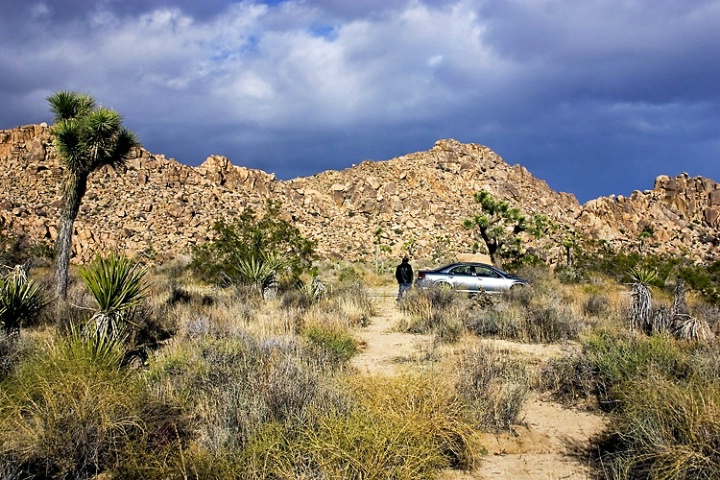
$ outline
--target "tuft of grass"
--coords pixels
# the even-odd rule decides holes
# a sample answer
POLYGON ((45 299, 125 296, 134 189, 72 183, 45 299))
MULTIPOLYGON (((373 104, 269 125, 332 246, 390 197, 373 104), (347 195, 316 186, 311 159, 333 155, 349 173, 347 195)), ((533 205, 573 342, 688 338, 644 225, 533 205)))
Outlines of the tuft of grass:
POLYGON ((296 333, 302 331, 304 325, 321 325, 325 328, 340 330, 356 327, 367 326, 373 314, 375 307, 366 288, 358 282, 336 288, 331 288, 321 297, 310 304, 304 309, 297 309, 289 308, 286 314, 290 317, 288 323, 292 322, 295 326, 296 333))
POLYGON ((609 301, 606 295, 597 293, 593 293, 586 298, 583 304, 582 310, 584 315, 591 316, 599 316, 607 313, 609 309, 609 301))
POLYGON ((320 350, 322 356, 326 358, 328 362, 335 363, 342 365, 349 361, 356 353, 358 348, 358 343, 350 333, 344 329, 328 327, 321 325, 312 325, 305 328, 304 335, 310 342, 314 346, 320 350))
POLYGON ((467 318, 471 316, 472 302, 468 298, 449 289, 448 288, 411 289, 400 301, 399 306, 402 312, 408 316, 410 320, 400 325, 400 329, 412 333, 434 334, 436 342, 443 343, 455 343, 467 332, 466 325, 467 318))
POLYGON ((140 459, 150 451, 161 452, 166 439, 161 438, 162 424, 175 423, 176 427, 182 423, 179 416, 173 421, 172 408, 160 405, 147 395, 139 378, 131 372, 121 369, 117 360, 121 353, 100 355, 86 339, 76 335, 47 345, 35 351, 14 371, 2 381, 0 401, 0 462, 11 468, 21 470, 30 478, 91 478, 103 472, 114 472, 122 465, 130 451, 140 459))
POLYGON ((720 389, 719 383, 706 384, 693 382, 680 383, 656 376, 635 379, 625 384, 622 394, 623 408, 613 419, 609 429, 610 453, 605 455, 604 461, 615 473, 615 478, 631 479, 638 478, 668 479, 687 478, 720 478, 720 389))
POLYGON ((456 388, 460 396, 477 412, 478 428, 487 431, 507 431, 516 423, 522 408, 530 393, 530 383, 528 373, 523 366, 510 360, 502 352, 490 347, 477 346, 463 352, 456 366, 456 388))
POLYGON ((249 478, 295 478, 400 479, 434 478, 441 468, 451 467, 467 469, 474 466, 479 448, 476 435, 461 403, 455 398, 451 386, 429 375, 400 378, 370 377, 348 378, 344 387, 354 400, 345 410, 317 410, 312 422, 292 428, 283 434, 278 425, 272 425, 250 445, 244 454, 252 460, 253 471, 249 478))

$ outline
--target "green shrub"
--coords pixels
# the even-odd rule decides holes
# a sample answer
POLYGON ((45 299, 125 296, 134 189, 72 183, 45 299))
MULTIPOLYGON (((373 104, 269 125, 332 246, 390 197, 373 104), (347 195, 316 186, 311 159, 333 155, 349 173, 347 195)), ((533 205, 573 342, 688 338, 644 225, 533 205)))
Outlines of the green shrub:
POLYGON ((644 377, 657 373, 664 375, 668 378, 684 378, 692 372, 685 358, 685 354, 678 347, 676 341, 667 336, 637 337, 618 336, 605 332, 599 332, 583 339, 584 354, 596 372, 596 386, 601 406, 612 409, 622 405, 622 391, 628 381, 635 378, 644 377))
POLYGON ((313 345, 320 350, 322 356, 328 359, 329 362, 341 364, 345 363, 351 359, 357 351, 357 342, 349 332, 334 328, 329 328, 318 325, 312 325, 305 329, 304 334, 313 345))
POLYGON ((695 265, 687 265, 680 268, 678 272, 678 277, 684 280, 690 288, 700 293, 703 298, 710 303, 716 305, 720 305, 720 261, 717 261, 706 267, 695 265))
POLYGON ((284 258, 290 266, 290 277, 279 281, 294 284, 301 273, 311 267, 314 254, 314 246, 312 242, 303 237, 296 227, 280 217, 280 204, 276 202, 267 202, 263 217, 259 218, 251 208, 247 208, 234 223, 218 222, 213 226, 214 237, 212 241, 199 245, 193 249, 191 263, 187 266, 201 279, 210 283, 229 284, 245 282, 241 269, 243 264, 253 259, 284 258))

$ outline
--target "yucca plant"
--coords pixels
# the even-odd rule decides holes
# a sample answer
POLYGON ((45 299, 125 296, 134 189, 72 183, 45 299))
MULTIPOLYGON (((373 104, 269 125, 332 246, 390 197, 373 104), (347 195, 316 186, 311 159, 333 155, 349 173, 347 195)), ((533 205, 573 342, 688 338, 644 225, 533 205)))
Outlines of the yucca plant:
POLYGON ((255 287, 264 299, 269 290, 277 285, 277 273, 285 268, 289 267, 290 263, 287 259, 274 255, 267 256, 252 256, 246 259, 239 260, 236 266, 237 273, 239 277, 236 281, 255 287))
POLYGON ((108 329, 95 331, 93 335, 88 335, 72 320, 69 324, 69 333, 65 338, 67 351, 76 355, 81 355, 85 358, 93 359, 100 365, 108 366, 113 368, 119 366, 124 357, 125 353, 124 342, 127 337, 124 333, 123 327, 112 332, 108 329))
POLYGON ((5 334, 9 336, 18 334, 22 323, 32 319, 46 304, 40 284, 28 278, 24 269, 16 268, 4 277, 0 277, 0 321, 5 334))
POLYGON ((326 296, 328 292, 328 290, 324 283, 321 281, 317 275, 313 275, 310 282, 303 285, 301 289, 308 299, 313 303, 326 296))
POLYGON ((98 312, 91 319, 90 324, 96 333, 101 332, 123 334, 129 321, 127 314, 133 307, 143 300, 149 286, 145 281, 147 269, 132 261, 123 255, 114 252, 105 257, 98 254, 88 266, 80 269, 79 274, 97 303, 98 312))
POLYGON ((658 279, 658 271, 653 269, 645 267, 637 266, 630 269, 629 274, 634 283, 641 283, 647 285, 649 285, 658 279))
POLYGON ((635 267, 630 270, 629 275, 633 281, 631 295, 632 293, 631 330, 638 328, 642 328, 647 331, 651 328, 652 297, 649 284, 657 279, 657 271, 647 268, 635 267))

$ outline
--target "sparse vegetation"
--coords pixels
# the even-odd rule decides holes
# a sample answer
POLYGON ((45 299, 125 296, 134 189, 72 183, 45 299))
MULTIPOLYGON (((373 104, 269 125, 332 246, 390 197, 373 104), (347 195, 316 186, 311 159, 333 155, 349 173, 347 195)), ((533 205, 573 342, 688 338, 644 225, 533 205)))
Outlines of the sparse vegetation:
POLYGON ((413 333, 433 334, 436 343, 452 344, 458 342, 461 338, 472 330, 472 323, 482 309, 493 302, 485 295, 470 297, 441 286, 427 289, 414 289, 408 292, 400 301, 399 308, 408 316, 399 326, 401 330, 413 333))
POLYGON ((517 424, 521 410, 530 393, 530 380, 525 366, 509 359, 501 352, 489 347, 477 347, 464 352, 457 364, 458 391, 461 397, 470 403, 480 415, 478 427, 484 430, 501 431, 509 430, 513 425, 517 424))
MULTIPOLYGON (((181 269, 146 270, 122 256, 111 253, 78 270, 82 280, 69 293, 76 310, 59 310, 61 327, 34 328, 37 309, 21 315, 2 309, 3 322, 19 322, 30 332, 18 341, 0 341, 0 473, 11 478, 251 478, 437 478, 442 468, 469 469, 482 463, 482 434, 514 431, 528 397, 548 393, 564 403, 602 410, 610 423, 596 446, 602 479, 714 478, 720 475, 717 414, 720 403, 720 349, 712 334, 682 336, 676 326, 631 329, 633 298, 628 271, 618 283, 612 276, 584 273, 584 283, 565 283, 547 269, 537 268, 521 272, 532 284, 501 295, 463 295, 446 289, 411 290, 397 305, 397 330, 431 337, 430 352, 416 362, 429 368, 412 368, 397 376, 361 374, 351 361, 364 348, 356 335, 378 315, 376 289, 395 289, 371 264, 326 264, 285 284, 276 297, 258 295, 261 276, 246 276, 228 289, 205 284, 181 269), (489 338, 519 345, 556 344, 568 350, 563 356, 531 362, 505 349, 486 345, 489 338), (88 335, 82 327, 98 311, 109 322, 104 335, 88 335), (143 337, 148 362, 131 364, 126 355, 143 337), (126 326, 135 333, 131 341, 121 334, 126 326)), ((646 260, 635 263, 634 277, 652 292, 649 319, 658 312, 689 316, 717 329, 718 310, 684 291, 684 283, 662 280, 673 288, 660 287, 648 272, 665 272, 646 260)), ((26 277, 38 292, 44 282, 26 277)))
POLYGON ((484 303, 467 322, 468 329, 478 335, 495 337, 533 343, 550 343, 577 339, 579 334, 592 319, 585 317, 571 299, 564 296, 559 282, 546 273, 530 274, 535 278, 530 288, 515 288, 500 296, 484 303))
POLYGON ((595 387, 601 406, 613 412, 605 446, 607 450, 603 457, 612 478, 715 478, 720 472, 720 450, 717 443, 718 374, 720 370, 716 343, 688 343, 665 336, 630 338, 605 333, 589 337, 584 341, 585 353, 582 362, 588 362, 594 373, 595 387))

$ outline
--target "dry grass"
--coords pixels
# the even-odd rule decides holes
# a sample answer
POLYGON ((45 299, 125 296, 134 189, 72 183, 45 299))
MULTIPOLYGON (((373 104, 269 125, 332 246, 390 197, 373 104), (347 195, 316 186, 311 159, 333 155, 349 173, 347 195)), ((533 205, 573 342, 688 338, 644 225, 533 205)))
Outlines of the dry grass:
POLYGON ((4 381, 0 405, 0 462, 5 468, 24 472, 22 477, 59 478, 92 478, 100 472, 117 469, 131 451, 133 457, 150 450, 162 451, 167 441, 163 433, 164 425, 182 425, 181 417, 173 418, 173 407, 165 406, 147 396, 142 383, 136 375, 119 367, 120 354, 98 357, 81 338, 69 338, 52 343, 32 352, 19 368, 4 381))
POLYGON ((403 479, 434 478, 442 467, 468 468, 474 465, 480 448, 474 431, 448 385, 436 378, 424 376, 400 378, 373 377, 349 378, 342 385, 354 401, 344 410, 325 410, 318 412, 312 423, 291 429, 284 437, 286 443, 273 441, 277 436, 276 430, 271 428, 257 445, 251 445, 246 453, 254 459, 250 478, 292 478, 403 479))
MULTIPOLYGON (((431 333, 436 337, 422 372, 392 377, 361 377, 344 367, 358 346, 353 335, 377 314, 367 286, 395 285, 390 273, 376 274, 373 265, 332 265, 323 272, 327 289, 317 296, 309 290, 290 290, 266 300, 242 288, 216 289, 195 284, 178 269, 152 277, 152 294, 136 317, 142 325, 133 342, 152 344, 149 369, 136 372, 90 358, 60 342, 57 330, 34 330, 11 348, 0 344, 0 476, 89 478, 103 472, 118 478, 314 478, 401 479, 434 478, 442 467, 471 468, 478 463, 478 432, 508 430, 516 423, 524 401, 535 387, 553 390, 566 402, 575 404, 596 396, 613 417, 609 433, 616 448, 603 450, 607 478, 714 478, 718 476, 720 350, 716 344, 627 335, 628 288, 599 277, 584 285, 562 284, 545 272, 530 272, 534 285, 500 296, 470 298, 445 291, 414 291, 400 304, 401 331, 431 333), (580 342, 583 350, 545 364, 541 381, 535 379, 537 364, 523 363, 507 351, 480 346, 478 335, 524 342, 580 342)), ((71 291, 72 304, 54 314, 61 321, 84 318, 91 298, 77 284, 71 291)))
POLYGON ((400 301, 400 309, 408 318, 400 323, 398 327, 401 331, 415 333, 434 334, 437 343, 455 343, 467 332, 466 324, 474 315, 475 302, 465 295, 444 288, 431 288, 429 289, 412 289, 400 301))
POLYGON ((485 431, 498 431, 509 430, 517 421, 522 408, 530 393, 530 376, 526 365, 512 359, 507 353, 488 346, 476 345, 462 351, 458 361, 454 365, 454 373, 458 394, 468 402, 478 414, 477 427, 485 431))

